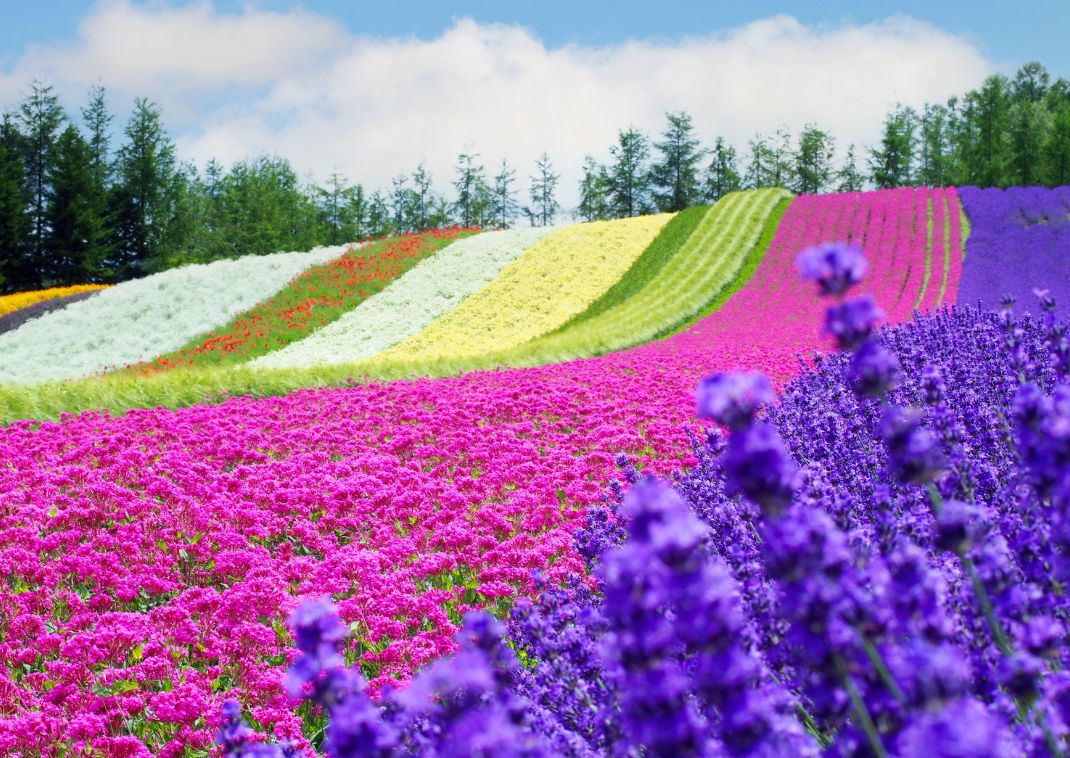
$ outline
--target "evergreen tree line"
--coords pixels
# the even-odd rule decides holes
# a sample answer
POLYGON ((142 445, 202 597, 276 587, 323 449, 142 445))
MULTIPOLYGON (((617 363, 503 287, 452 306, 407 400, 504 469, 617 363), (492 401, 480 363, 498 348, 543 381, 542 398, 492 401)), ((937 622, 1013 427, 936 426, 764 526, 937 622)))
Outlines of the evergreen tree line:
MULTIPOLYGON (((112 122, 102 86, 93 89, 77 124, 65 113, 51 87, 37 82, 19 107, 0 120, 0 292, 88 282, 115 282, 188 263, 310 247, 455 224, 488 228, 553 224, 563 212, 556 195, 560 178, 546 153, 538 157, 523 194, 517 170, 504 160, 489 173, 473 150, 461 152, 454 167, 452 200, 435 193, 431 176, 422 163, 410 174, 397 174, 387 190, 367 191, 335 171, 323 186, 302 184, 286 159, 265 155, 225 168, 213 159, 202 171, 178 160, 156 104, 138 98, 116 148, 111 147, 112 122)), ((1040 63, 1024 65, 1013 78, 992 75, 978 89, 918 111, 898 105, 885 117, 880 143, 868 147, 862 169, 854 144, 847 147, 839 161, 834 136, 815 125, 806 125, 797 136, 781 128, 772 135, 755 134, 742 151, 720 136, 708 147, 700 143, 688 112, 667 113, 663 130, 654 140, 633 127, 619 131, 605 163, 585 156, 574 217, 586 220, 618 218, 712 202, 737 189, 782 186, 802 194, 903 186, 1070 184, 1070 81, 1052 78, 1040 63)))

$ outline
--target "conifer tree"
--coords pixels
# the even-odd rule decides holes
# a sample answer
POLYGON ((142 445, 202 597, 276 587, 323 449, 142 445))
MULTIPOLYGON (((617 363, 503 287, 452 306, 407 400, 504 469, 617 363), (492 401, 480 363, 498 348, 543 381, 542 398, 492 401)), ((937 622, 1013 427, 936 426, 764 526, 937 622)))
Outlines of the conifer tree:
POLYGON ((647 138, 634 127, 618 132, 618 141, 610 150, 613 162, 609 172, 609 203, 612 216, 617 218, 637 216, 651 211, 649 179, 649 173, 646 165, 649 154, 647 138))
POLYGON ((21 134, 31 230, 25 254, 28 272, 38 272, 32 282, 41 283, 48 274, 48 205, 51 189, 49 184, 54 158, 56 136, 66 118, 52 87, 35 80, 32 85, 31 92, 21 105, 18 114, 21 134))
POLYGON ((738 191, 742 186, 742 181, 737 164, 737 151, 725 141, 723 137, 718 136, 711 151, 711 160, 706 172, 704 191, 704 199, 708 202, 715 202, 731 192, 738 191))
POLYGON ((50 191, 47 218, 48 236, 46 240, 48 266, 45 270, 48 283, 61 286, 84 282, 101 281, 105 275, 105 263, 108 253, 107 230, 104 224, 98 174, 93 161, 93 150, 74 126, 68 126, 61 134, 56 142, 49 180, 50 191))
POLYGON ((655 142, 654 146, 660 154, 660 159, 651 167, 650 176, 655 204, 660 211, 676 212, 700 202, 701 196, 701 186, 698 166, 705 153, 696 137, 691 116, 685 112, 666 113, 667 123, 660 142, 655 142))
POLYGON ((582 168, 582 175, 579 187, 579 203, 576 214, 584 221, 604 220, 609 217, 608 195, 610 182, 607 169, 604 165, 597 163, 593 157, 589 154, 585 156, 582 168))
POLYGON ((476 162, 479 154, 466 152, 459 155, 455 168, 456 177, 453 184, 457 192, 457 198, 453 205, 458 223, 464 227, 480 226, 486 221, 491 202, 491 192, 486 182, 484 167, 476 162))
POLYGON ((32 284, 31 272, 26 265, 26 248, 32 227, 28 210, 28 200, 24 185, 24 166, 18 143, 20 136, 9 118, 5 118, 0 127, 0 291, 9 291, 29 288, 32 284))
POLYGON ((519 207, 516 197, 516 190, 512 188, 517 174, 504 158, 500 165, 498 173, 494 177, 492 190, 493 202, 491 212, 493 223, 499 229, 509 228, 517 215, 519 207))
POLYGON ((533 226, 547 226, 553 223, 560 206, 556 198, 556 189, 560 176, 554 173, 548 154, 543 152, 536 161, 536 174, 530 178, 530 194, 532 205, 524 210, 533 226))
POLYGON ((829 134, 813 125, 807 125, 800 134, 798 141, 798 147, 794 154, 794 165, 793 169, 794 181, 790 188, 798 194, 817 194, 825 191, 833 176, 832 162, 834 149, 834 140, 829 134))
POLYGON ((909 185, 913 178, 913 165, 916 137, 916 113, 911 107, 897 106, 885 119, 884 127, 880 147, 872 149, 869 163, 872 179, 878 188, 891 188, 909 185))
POLYGON ((858 169, 854 144, 848 146, 844 160, 835 176, 835 192, 856 192, 862 189, 864 182, 864 177, 858 169))

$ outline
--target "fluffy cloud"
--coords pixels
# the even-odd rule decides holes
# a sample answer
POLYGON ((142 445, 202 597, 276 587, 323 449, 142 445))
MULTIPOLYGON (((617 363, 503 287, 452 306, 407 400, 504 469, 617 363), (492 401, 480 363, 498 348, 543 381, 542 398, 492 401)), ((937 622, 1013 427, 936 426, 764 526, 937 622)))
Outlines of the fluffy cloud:
POLYGON ((299 171, 322 178, 335 169, 368 185, 387 186, 391 176, 424 161, 444 190, 456 155, 463 149, 478 151, 489 168, 507 157, 523 178, 544 149, 562 173, 563 201, 573 202, 579 166, 585 152, 604 157, 619 128, 633 125, 653 136, 661 129, 665 111, 687 109, 706 142, 720 134, 741 147, 752 134, 815 123, 832 132, 842 143, 873 144, 887 109, 896 102, 917 106, 975 86, 995 67, 973 44, 923 22, 897 16, 875 24, 809 27, 786 15, 759 20, 727 32, 665 41, 631 41, 616 45, 549 47, 527 28, 461 19, 435 39, 384 39, 351 34, 327 18, 302 12, 273 13, 251 8, 238 15, 222 15, 210 5, 147 8, 120 2, 103 5, 83 21, 75 46, 31 49, 4 77, 9 81, 43 76, 63 87, 101 80, 114 91, 145 93, 162 104, 185 157, 201 161, 214 156, 227 163, 265 150, 288 157, 299 171))

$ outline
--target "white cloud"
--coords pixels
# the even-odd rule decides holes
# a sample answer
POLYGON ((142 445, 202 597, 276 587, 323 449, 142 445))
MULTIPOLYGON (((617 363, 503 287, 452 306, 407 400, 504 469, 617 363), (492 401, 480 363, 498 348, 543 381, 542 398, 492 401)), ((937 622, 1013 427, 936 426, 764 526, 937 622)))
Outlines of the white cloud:
POLYGON ((34 76, 46 76, 60 87, 102 80, 110 89, 148 95, 163 104, 169 125, 178 113, 180 153, 200 161, 214 156, 226 163, 265 151, 288 157, 299 171, 323 178, 334 168, 370 186, 387 186, 391 176, 424 160, 444 190, 457 154, 466 147, 478 151, 489 168, 505 157, 525 176, 544 149, 562 173, 562 200, 574 202, 578 169, 585 152, 604 157, 619 128, 634 125, 653 136, 662 128, 665 111, 687 109, 705 142, 720 134, 742 148, 753 134, 815 123, 832 132, 842 145, 876 142, 883 116, 895 102, 918 106, 976 86, 996 67, 975 45, 923 22, 897 16, 875 24, 809 27, 786 15, 759 20, 727 32, 658 42, 634 41, 599 48, 574 45, 550 48, 524 27, 460 20, 435 39, 384 39, 350 35, 329 19, 303 12, 272 13, 250 8, 240 15, 223 15, 206 3, 182 8, 147 8, 116 1, 99 7, 83 21, 75 46, 31 49, 0 80, 0 105, 4 97, 3 78, 24 85, 34 76))

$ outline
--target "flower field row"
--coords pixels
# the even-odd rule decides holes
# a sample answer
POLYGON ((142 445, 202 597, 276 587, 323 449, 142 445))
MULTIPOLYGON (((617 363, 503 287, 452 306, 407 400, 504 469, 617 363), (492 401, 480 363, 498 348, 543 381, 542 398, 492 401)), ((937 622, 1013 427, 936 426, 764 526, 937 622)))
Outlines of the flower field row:
POLYGON ((0 690, 0 751, 42 751, 59 741, 114 751, 124 735, 166 756, 208 750, 211 718, 228 693, 238 695, 258 726, 279 736, 300 736, 306 718, 287 701, 278 680, 293 654, 283 620, 302 597, 331 595, 357 638, 351 654, 377 691, 387 683, 407 680, 417 667, 453 649, 461 612, 475 605, 504 610, 514 598, 532 593, 530 570, 540 567, 552 582, 583 568, 571 541, 587 507, 601 501, 615 473, 614 452, 644 460, 647 471, 663 474, 693 461, 684 428, 693 421, 694 385, 713 369, 765 368, 781 383, 801 370, 796 355, 823 344, 814 296, 787 285, 799 246, 852 234, 871 250, 874 282, 890 313, 908 312, 918 293, 903 286, 925 255, 914 243, 914 224, 882 223, 863 235, 860 219, 880 221, 905 204, 902 192, 795 199, 754 276, 725 306, 669 340, 606 356, 535 368, 472 373, 459 377, 305 391, 272 398, 233 397, 215 405, 133 411, 119 418, 93 412, 55 422, 19 422, 0 431, 0 582, 0 662, 10 674, 0 690))
POLYGON ((423 329, 495 278, 504 267, 553 230, 547 226, 480 234, 456 241, 437 254, 424 260, 337 320, 319 329, 302 339, 256 360, 252 365, 270 368, 353 362, 370 357, 393 346, 423 329))
POLYGON ((132 281, 101 291, 98 295, 26 323, 13 332, 0 335, 0 383, 27 384, 85 376, 149 360, 228 320, 278 291, 287 282, 309 266, 338 257, 345 247, 332 247, 308 252, 253 256, 179 268, 132 281))
POLYGON ((181 367, 230 365, 245 362, 278 350, 328 325, 393 282, 396 278, 450 243, 476 231, 450 228, 419 233, 398 235, 347 249, 343 254, 311 267, 270 297, 206 333, 200 333, 179 349, 160 356, 152 362, 133 367, 133 371, 141 375, 166 371, 181 367))
POLYGON ((0 317, 39 302, 55 298, 59 298, 75 294, 105 289, 108 285, 86 284, 52 288, 23 292, 0 296, 0 317))
POLYGON ((754 251, 777 206, 792 196, 784 190, 769 189, 729 194, 718 202, 705 216, 699 225, 642 289, 613 307, 553 334, 524 344, 502 357, 505 362, 518 359, 537 362, 602 354, 651 341, 700 316, 739 273, 745 261, 754 251))
POLYGON ((420 332, 381 354, 383 361, 419 361, 474 356, 515 346, 553 330, 584 309, 601 295, 625 273, 671 218, 670 213, 632 218, 576 224, 556 230, 539 241, 503 270, 497 278, 420 332))
POLYGON ((88 299, 96 295, 101 289, 93 289, 41 300, 20 308, 0 317, 0 334, 13 331, 26 323, 49 313, 61 310, 73 303, 88 299))
MULTIPOLYGON (((622 456, 622 476, 608 502, 593 509, 575 544, 599 581, 595 590, 580 578, 562 585, 544 584, 538 601, 520 600, 504 625, 485 613, 469 613, 457 638, 458 652, 419 672, 408 689, 371 702, 357 673, 342 664, 354 644, 328 603, 305 602, 290 619, 300 653, 284 678, 289 693, 328 712, 325 746, 328 758, 340 758, 355 741, 376 758, 471 755, 564 756, 777 756, 870 755, 906 758, 1050 758, 1070 750, 1070 650, 1065 622, 1064 586, 1070 574, 1070 486, 1066 473, 1070 346, 1047 298, 1044 319, 965 309, 924 314, 915 322, 873 334, 873 310, 839 334, 840 353, 786 385, 781 400, 756 419, 755 411, 774 400, 767 382, 755 374, 708 376, 697 391, 699 414, 725 426, 691 440, 699 465, 669 482, 646 479, 622 456), (882 386, 859 383, 859 357, 882 354, 892 369, 882 386)), ((235 699, 224 706, 220 734, 236 749, 258 739, 240 720, 241 705, 235 699)), ((864 270, 845 268, 823 281, 839 294, 864 270)), ((829 308, 831 323, 869 301, 864 296, 829 308)), ((282 756, 277 746, 257 743, 264 756, 282 756)))
POLYGON ((960 300, 965 304, 980 304, 988 309, 998 307, 1003 296, 1007 294, 1024 303, 1034 302, 1034 289, 1048 289, 1054 297, 1061 314, 1070 313, 1070 208, 1070 186, 1051 189, 1038 187, 1001 189, 983 189, 964 187, 960 191, 972 229, 967 246, 960 300))

